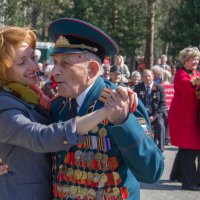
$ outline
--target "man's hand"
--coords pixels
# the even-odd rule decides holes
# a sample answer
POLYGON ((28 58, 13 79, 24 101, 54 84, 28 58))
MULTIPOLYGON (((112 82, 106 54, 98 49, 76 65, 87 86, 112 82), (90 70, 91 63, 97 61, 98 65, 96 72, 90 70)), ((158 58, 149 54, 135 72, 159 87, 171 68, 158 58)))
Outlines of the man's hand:
MULTIPOLYGON (((130 102, 129 98, 130 94, 128 92, 127 88, 120 86, 114 91, 113 90, 110 97, 105 104, 105 108, 107 109, 108 113, 108 119, 111 123, 116 124, 120 124, 124 122, 127 118, 130 110, 130 102)), ((131 98, 135 99, 134 98, 134 95, 131 94, 131 98)), ((130 100, 133 101, 135 100, 130 100)))
POLYGON ((8 173, 8 167, 5 163, 4 165, 2 159, 0 159, 0 175, 4 175, 4 174, 8 173))

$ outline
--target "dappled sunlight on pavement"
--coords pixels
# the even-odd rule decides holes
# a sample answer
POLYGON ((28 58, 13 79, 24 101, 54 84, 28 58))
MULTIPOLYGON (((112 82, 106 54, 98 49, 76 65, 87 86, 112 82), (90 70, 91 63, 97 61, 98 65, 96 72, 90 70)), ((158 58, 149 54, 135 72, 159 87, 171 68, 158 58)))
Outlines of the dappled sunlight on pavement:
POLYGON ((169 145, 170 146, 165 146, 165 150, 164 154, 165 158, 165 167, 164 172, 161 178, 157 183, 153 184, 141 184, 141 200, 200 200, 200 192, 194 191, 183 191, 181 188, 181 183, 177 182, 170 182, 169 177, 172 166, 177 150, 177 148, 169 145))

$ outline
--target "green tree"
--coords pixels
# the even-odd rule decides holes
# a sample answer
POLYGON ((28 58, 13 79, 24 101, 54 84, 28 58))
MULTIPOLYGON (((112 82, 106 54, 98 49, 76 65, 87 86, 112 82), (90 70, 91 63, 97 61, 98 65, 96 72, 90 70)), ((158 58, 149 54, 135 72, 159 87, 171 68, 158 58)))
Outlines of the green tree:
POLYGON ((10 0, 5 0, 5 9, 4 13, 5 17, 4 24, 7 25, 24 26, 28 26, 36 30, 39 40, 43 41, 48 40, 48 36, 47 29, 49 23, 53 20, 60 17, 66 17, 61 13, 69 13, 71 2, 70 0, 45 0, 41 1, 35 0, 24 0, 20 1, 10 0))
POLYGON ((154 52, 154 32, 155 26, 154 28, 155 18, 155 12, 156 0, 147 0, 147 6, 148 4, 147 11, 147 26, 146 40, 145 57, 145 61, 147 68, 151 68, 153 66, 154 52))
POLYGON ((114 0, 116 1, 110 0, 73 0, 72 7, 72 11, 73 15, 71 16, 78 18, 88 21, 104 30, 107 33, 116 41, 120 48, 120 54, 125 55, 132 58, 139 52, 143 49, 144 45, 145 27, 146 17, 145 19, 146 13, 146 1, 144 0, 138 1, 134 0, 114 0))
MULTIPOLYGON (((125 55, 131 59, 132 63, 136 54, 143 55, 145 51, 146 43, 146 34, 151 31, 147 25, 148 17, 147 0, 92 0, 45 0, 41 1, 35 0, 23 0, 19 1, 11 0, 3 0, 4 2, 3 10, 4 16, 4 24, 6 25, 29 26, 33 28, 37 31, 38 39, 40 41, 47 41, 49 40, 47 31, 49 23, 54 20, 63 17, 73 17, 88 21, 102 29, 112 37, 116 41, 120 48, 120 54, 125 55)), ((176 10, 168 12, 171 8, 178 0, 167 0, 169 1, 156 0, 157 2, 155 10, 155 40, 153 50, 157 53, 150 53, 153 54, 158 54, 157 52, 165 51, 170 44, 175 44, 171 35, 175 35, 175 30, 170 29, 175 22, 176 10), (170 19, 172 12, 174 16, 173 19, 170 19)))
POLYGON ((172 7, 170 11, 171 15, 166 22, 165 27, 166 27, 165 31, 161 32, 161 36, 164 41, 167 41, 171 43, 171 46, 169 50, 169 53, 175 57, 177 56, 180 50, 186 47, 191 46, 195 46, 199 47, 200 41, 199 33, 200 31, 200 7, 199 0, 183 0, 179 1, 176 3, 180 6, 176 6, 172 7))

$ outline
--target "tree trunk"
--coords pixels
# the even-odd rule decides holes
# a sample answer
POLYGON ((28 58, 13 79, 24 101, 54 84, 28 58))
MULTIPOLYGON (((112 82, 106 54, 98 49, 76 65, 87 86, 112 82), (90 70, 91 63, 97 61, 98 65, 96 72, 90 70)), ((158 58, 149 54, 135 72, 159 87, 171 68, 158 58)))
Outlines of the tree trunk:
POLYGON ((132 55, 130 57, 130 61, 129 68, 130 72, 134 71, 136 68, 136 62, 135 53, 135 49, 132 51, 132 55))
POLYGON ((148 9, 147 12, 148 12, 147 16, 147 32, 146 39, 145 56, 145 60, 146 68, 151 68, 153 66, 154 54, 154 30, 155 12, 155 8, 156 0, 147 0, 148 7, 146 8, 148 9))
POLYGON ((5 12, 4 14, 5 8, 5 0, 2 0, 2 2, 0 2, 0 27, 4 27, 4 22, 5 18, 4 20, 5 12))
POLYGON ((38 28, 36 27, 37 23, 38 12, 38 8, 37 7, 33 7, 32 14, 31 18, 32 16, 31 24, 32 28, 34 29, 38 28))
POLYGON ((41 40, 44 41, 45 41, 45 23, 47 23, 46 20, 46 12, 47 11, 43 10, 43 15, 42 28, 41 40))

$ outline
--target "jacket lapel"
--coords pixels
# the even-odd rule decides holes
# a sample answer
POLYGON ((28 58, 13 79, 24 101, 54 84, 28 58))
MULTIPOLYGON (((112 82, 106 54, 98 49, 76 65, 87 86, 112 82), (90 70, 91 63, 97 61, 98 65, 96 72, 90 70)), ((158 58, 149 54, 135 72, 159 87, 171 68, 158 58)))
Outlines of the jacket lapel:
POLYGON ((80 109, 78 113, 79 116, 81 116, 87 113, 87 111, 91 104, 95 102, 97 99, 98 101, 99 96, 100 96, 102 91, 106 85, 103 78, 101 77, 99 77, 95 82, 91 89, 89 91, 80 109))

